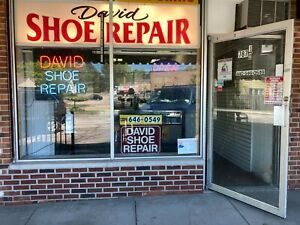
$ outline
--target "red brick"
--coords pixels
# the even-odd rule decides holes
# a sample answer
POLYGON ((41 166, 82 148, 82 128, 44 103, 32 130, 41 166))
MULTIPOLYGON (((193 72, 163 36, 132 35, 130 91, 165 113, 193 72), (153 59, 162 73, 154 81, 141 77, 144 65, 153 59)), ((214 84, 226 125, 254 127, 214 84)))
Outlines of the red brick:
POLYGON ((48 184, 53 183, 53 180, 51 179, 41 179, 43 180, 38 180, 38 184, 48 184))
POLYGON ((91 188, 93 189, 88 189, 88 193, 93 193, 102 192, 102 189, 100 188, 91 188))
POLYGON ((125 172, 115 172, 114 171, 113 176, 127 176, 127 173, 125 172))
POLYGON ((36 184, 36 180, 21 180, 21 184, 36 184))
POLYGON ((118 171, 121 169, 118 167, 111 167, 109 168, 105 168, 105 171, 109 171, 110 172, 114 171, 118 171))
POLYGON ((121 170, 124 171, 132 171, 136 169, 133 167, 121 167, 121 170))
POLYGON ((47 174, 47 178, 62 178, 62 174, 47 174))
POLYGON ((63 195, 50 195, 46 198, 55 200, 58 199, 63 199, 63 195))
POLYGON ((150 187, 150 190, 153 191, 161 190, 162 192, 164 189, 164 187, 160 187, 158 186, 156 187, 150 187))
POLYGON ((18 186, 14 186, 13 189, 16 190, 29 190, 30 186, 29 188, 29 185, 16 185, 18 186))
POLYGON ((142 182, 128 182, 128 186, 142 186, 142 182))
POLYGON ((61 184, 48 184, 47 187, 49 189, 58 189, 63 188, 63 185, 61 184))
POLYGON ((173 181, 161 181, 160 180, 159 185, 173 185, 173 181))
POLYGON ((41 179, 46 178, 46 175, 44 174, 37 174, 33 175, 30 175, 30 178, 33 179, 41 179))
POLYGON ((77 194, 67 194, 62 197, 65 199, 78 199, 79 197, 79 195, 77 194))
POLYGON ((38 195, 36 196, 31 196, 31 200, 43 200, 47 199, 47 196, 45 195, 38 195))
POLYGON ((31 185, 31 189, 46 189, 46 185, 31 185))
POLYGON ((101 198, 111 198, 111 194, 106 193, 102 193, 100 194, 96 194, 96 197, 101 198))
POLYGON ((13 175, 13 179, 29 179, 29 176, 27 175, 13 175))
POLYGON ((105 169, 102 168, 89 168, 89 172, 101 172, 105 169))
POLYGON ((20 181, 18 180, 4 180, 4 185, 16 185, 20 184, 20 181))
POLYGON ((166 190, 179 190, 180 188, 180 186, 168 186, 167 185, 166 190))
POLYGON ((64 174, 64 178, 72 178, 79 177, 79 174, 77 173, 69 173, 71 174, 67 173, 69 174, 64 174))
POLYGON ((88 171, 87 168, 73 168, 73 172, 87 172, 88 171))
POLYGON ((67 173, 71 172, 71 169, 56 169, 56 172, 59 173, 67 173))
POLYGON ((8 175, 0 175, 0 180, 11 180, 12 178, 12 176, 8 175))
POLYGON ((55 194, 66 194, 70 193, 70 190, 66 189, 57 189, 59 190, 55 190, 55 194))
POLYGON ((195 186, 193 185, 185 185, 187 186, 182 186, 180 187, 182 191, 183 190, 191 190, 195 189, 195 186))
POLYGON ((109 183, 98 183, 97 182, 96 187, 109 187, 112 185, 109 183))
POLYGON ((118 188, 104 188, 103 191, 106 192, 118 192, 118 188))
POLYGON ((128 176, 141 176, 142 174, 142 172, 128 172, 128 176))

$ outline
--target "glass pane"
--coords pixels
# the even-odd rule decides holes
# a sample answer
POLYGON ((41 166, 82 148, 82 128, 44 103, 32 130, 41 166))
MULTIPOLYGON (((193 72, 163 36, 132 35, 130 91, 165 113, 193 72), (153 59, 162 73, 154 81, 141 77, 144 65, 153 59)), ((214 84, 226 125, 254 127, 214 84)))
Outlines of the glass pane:
POLYGON ((274 122, 281 108, 282 97, 283 74, 285 31, 252 37, 215 44, 214 59, 215 66, 214 71, 215 79, 213 110, 213 183, 277 207, 279 203, 279 169, 280 147, 280 134, 281 128, 274 122))
POLYGON ((196 62, 197 58, 195 53, 188 55, 181 54, 159 55, 146 55, 142 53, 133 55, 122 55, 114 54, 116 62, 114 66, 114 75, 115 95, 114 99, 115 111, 115 142, 116 154, 121 154, 123 156, 136 156, 163 155, 198 154, 198 146, 196 136, 198 136, 199 122, 196 115, 199 111, 199 105, 195 103, 200 101, 198 96, 199 92, 199 75, 196 62), (178 139, 183 139, 191 145, 191 149, 186 153, 178 151, 178 139), (128 140, 123 140, 125 135, 128 140))
MULTIPOLYGON (((17 86, 18 98, 20 159, 44 158, 87 157, 109 157, 110 151, 110 122, 109 104, 110 100, 109 95, 109 69, 108 64, 99 64, 100 57, 97 50, 38 48, 17 48, 17 86)), ((105 54, 106 62, 109 57, 105 54)))
POLYGON ((169 3, 159 4, 125 1, 115 1, 114 6, 114 12, 130 12, 127 17, 114 17, 114 105, 114 111, 115 157, 179 155, 197 155, 199 151, 198 139, 199 135, 200 76, 199 67, 200 58, 198 54, 200 39, 199 4, 176 4, 169 3))

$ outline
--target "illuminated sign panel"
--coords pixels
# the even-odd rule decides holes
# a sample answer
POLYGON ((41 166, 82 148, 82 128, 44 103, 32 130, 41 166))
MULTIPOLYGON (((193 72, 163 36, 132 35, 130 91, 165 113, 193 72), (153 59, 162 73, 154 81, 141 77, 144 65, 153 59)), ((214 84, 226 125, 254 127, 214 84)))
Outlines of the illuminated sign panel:
POLYGON ((85 64, 83 57, 78 55, 72 56, 51 56, 43 55, 39 57, 39 63, 40 69, 42 69, 44 73, 45 77, 45 83, 41 83, 38 87, 41 95, 71 94, 86 93, 87 88, 85 84, 80 82, 80 70, 85 64))
MULTIPOLYGON (((106 46, 109 42, 109 7, 107 2, 95 1, 62 1, 54 0, 50 1, 32 0, 18 1, 15 7, 16 35, 16 41, 17 45, 35 46, 61 46, 66 47, 79 46, 96 47, 100 46, 100 17, 104 14, 105 22, 105 32, 104 39, 106 46)), ((174 48, 178 47, 191 48, 199 48, 199 41, 200 19, 199 10, 199 6, 191 4, 172 5, 168 4, 154 4, 117 2, 113 6, 113 33, 114 43, 116 47, 123 46, 136 48, 137 47, 163 47, 174 48)))
POLYGON ((175 4, 198 4, 199 1, 197 0, 116 0, 114 1, 121 2, 136 2, 153 3, 158 3, 175 4))

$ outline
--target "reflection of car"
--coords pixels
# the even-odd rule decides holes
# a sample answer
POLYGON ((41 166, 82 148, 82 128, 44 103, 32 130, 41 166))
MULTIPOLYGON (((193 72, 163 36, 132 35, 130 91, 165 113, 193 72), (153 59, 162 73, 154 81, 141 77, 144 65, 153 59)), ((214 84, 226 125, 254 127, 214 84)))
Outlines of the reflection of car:
POLYGON ((175 86, 165 86, 160 89, 156 90, 156 92, 155 93, 147 103, 143 105, 141 109, 150 110, 181 110, 185 111, 190 109, 192 110, 196 110, 194 109, 196 98, 196 87, 193 85, 177 85, 175 86))
POLYGON ((99 101, 103 99, 103 97, 99 94, 95 94, 95 93, 91 95, 90 99, 93 100, 99 100, 99 101))
MULTIPOLYGON (((167 153, 176 151, 177 147, 177 140, 181 138, 194 138, 196 129, 195 125, 196 123, 196 85, 177 85, 175 86, 165 86, 152 92, 148 91, 147 94, 149 99, 144 103, 136 96, 140 104, 140 107, 132 108, 126 108, 123 104, 123 108, 117 108, 115 103, 115 124, 116 139, 115 137, 116 146, 120 146, 121 141, 120 124, 120 115, 158 115, 162 116, 162 124, 152 125, 161 127, 161 144, 162 148, 161 151, 167 153)), ((125 101, 129 96, 125 95, 123 96, 115 96, 115 101, 125 101)))
POLYGON ((120 90, 114 98, 114 103, 115 109, 137 109, 138 107, 138 101, 139 101, 138 97, 135 93, 134 89, 133 88, 129 88, 129 89, 127 92, 121 91, 120 90))
POLYGON ((155 114, 159 114, 163 115, 163 123, 168 124, 174 124, 178 122, 178 118, 172 117, 172 111, 181 112, 182 116, 182 138, 195 137, 195 123, 196 125, 195 117, 196 109, 195 105, 196 101, 196 85, 175 85, 173 86, 164 86, 156 91, 153 95, 149 101, 140 108, 141 111, 146 111, 155 114))
POLYGON ((139 100, 140 103, 144 103, 148 102, 151 98, 152 92, 150 91, 143 91, 145 92, 141 92, 138 96, 139 100))

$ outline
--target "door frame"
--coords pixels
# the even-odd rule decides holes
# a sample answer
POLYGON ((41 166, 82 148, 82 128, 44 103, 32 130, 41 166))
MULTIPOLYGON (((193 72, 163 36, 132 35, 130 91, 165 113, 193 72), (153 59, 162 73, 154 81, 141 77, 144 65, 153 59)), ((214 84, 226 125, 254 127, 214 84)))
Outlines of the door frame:
POLYGON ((207 188, 238 200, 284 218, 286 217, 287 197, 288 167, 289 134, 289 118, 290 112, 291 90, 292 69, 293 59, 294 28, 294 20, 288 20, 284 21, 243 30, 232 33, 209 36, 209 61, 208 66, 209 70, 208 77, 208 129, 207 133, 208 137, 207 150, 208 151, 207 158, 207 188), (267 33, 275 32, 278 31, 286 31, 284 67, 284 85, 283 96, 286 97, 283 107, 285 108, 284 113, 284 126, 281 127, 280 162, 279 189, 279 208, 228 189, 219 185, 212 183, 213 169, 213 121, 212 116, 213 105, 214 71, 214 44, 216 43, 233 40, 255 36, 267 33))

